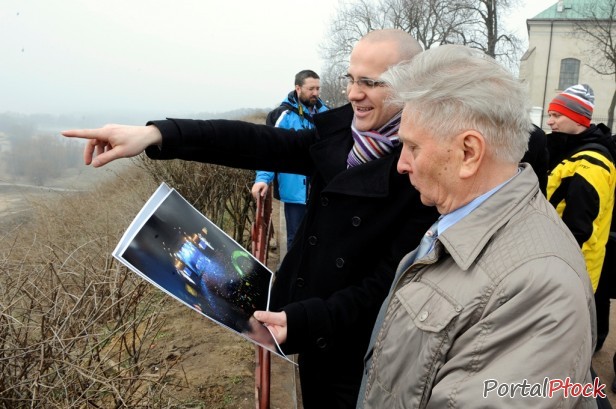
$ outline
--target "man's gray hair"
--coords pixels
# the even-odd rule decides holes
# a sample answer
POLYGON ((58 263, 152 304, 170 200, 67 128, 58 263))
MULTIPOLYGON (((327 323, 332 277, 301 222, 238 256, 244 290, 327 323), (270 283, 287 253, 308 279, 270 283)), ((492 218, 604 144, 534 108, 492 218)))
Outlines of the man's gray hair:
POLYGON ((526 151, 532 125, 529 114, 529 100, 525 86, 493 59, 478 51, 462 45, 443 45, 417 54, 410 63, 405 63, 392 67, 381 77, 392 86, 394 94, 390 102, 403 105, 412 116, 415 126, 433 133, 436 138, 448 138, 470 129, 480 132, 486 140, 490 151, 501 160, 513 163, 518 163, 526 151))

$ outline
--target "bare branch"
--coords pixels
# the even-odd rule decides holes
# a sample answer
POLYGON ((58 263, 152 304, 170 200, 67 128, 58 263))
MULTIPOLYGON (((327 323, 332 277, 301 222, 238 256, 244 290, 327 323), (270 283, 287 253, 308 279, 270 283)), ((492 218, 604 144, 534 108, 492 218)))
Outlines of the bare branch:
POLYGON ((322 76, 322 82, 334 88, 327 96, 337 104, 341 101, 337 96, 344 92, 329 75, 339 76, 345 69, 352 47, 363 35, 374 29, 391 28, 401 29, 412 35, 426 49, 442 44, 464 44, 481 50, 487 54, 493 56, 511 69, 516 70, 522 41, 512 34, 503 32, 500 27, 500 19, 518 0, 391 0, 357 0, 345 3, 340 7, 332 21, 327 42, 321 48, 323 58, 327 61, 327 66, 322 76))
MULTIPOLYGON (((603 0, 589 5, 583 15, 583 18, 574 23, 574 34, 585 43, 589 46, 583 51, 588 60, 587 66, 599 75, 610 76, 616 81, 616 29, 615 25, 616 17, 616 0, 603 0)), ((613 95, 608 112, 608 117, 607 126, 611 128, 614 120, 614 110, 616 106, 616 90, 613 95)))

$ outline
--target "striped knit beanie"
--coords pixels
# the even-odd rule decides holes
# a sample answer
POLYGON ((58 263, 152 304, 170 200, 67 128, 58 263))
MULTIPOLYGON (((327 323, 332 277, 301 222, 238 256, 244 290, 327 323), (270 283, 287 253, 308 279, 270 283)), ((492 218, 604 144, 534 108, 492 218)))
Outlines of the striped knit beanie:
POLYGON ((557 112, 569 118, 577 123, 589 128, 593 111, 595 98, 592 88, 586 84, 578 84, 568 88, 554 98, 549 105, 548 110, 557 112))

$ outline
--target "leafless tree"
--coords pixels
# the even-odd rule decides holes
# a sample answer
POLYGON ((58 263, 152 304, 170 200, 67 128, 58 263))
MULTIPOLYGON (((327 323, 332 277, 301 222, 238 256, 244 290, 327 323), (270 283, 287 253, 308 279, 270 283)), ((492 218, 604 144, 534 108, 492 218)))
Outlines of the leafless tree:
MULTIPOLYGON (((387 28, 398 28, 410 33, 426 49, 443 44, 465 44, 478 49, 502 62, 510 68, 515 68, 521 41, 512 34, 505 33, 500 24, 500 17, 516 4, 517 0, 356 0, 340 5, 330 27, 328 40, 321 48, 322 55, 328 66, 322 76, 322 83, 335 84, 328 75, 339 75, 344 72, 353 45, 364 35, 373 30, 387 28)), ((343 88, 336 88, 327 91, 336 94, 343 93, 343 88)))
MULTIPOLYGON (((600 75, 609 76, 616 82, 616 29, 615 25, 616 15, 616 0, 602 0, 588 6, 585 16, 575 23, 575 31, 577 36, 588 41, 588 47, 585 51, 589 62, 587 66, 600 75)), ((611 102, 608 111, 608 118, 607 125, 611 130, 614 120, 614 111, 616 107, 616 89, 612 96, 611 102)))
POLYGON ((466 5, 466 1, 426 0, 384 0, 381 7, 386 13, 386 20, 389 27, 399 28, 409 33, 426 49, 442 44, 459 42, 460 33, 464 31, 472 15, 466 5))
POLYGON ((517 0, 462 0, 458 6, 467 11, 463 14, 469 17, 464 27, 459 33, 460 37, 458 43, 464 44, 481 50, 486 54, 496 59, 511 69, 517 66, 519 51, 521 47, 521 41, 517 36, 506 32, 501 24, 503 15, 519 4, 517 0))
POLYGON ((74 141, 66 141, 56 136, 44 134, 35 134, 33 129, 32 133, 15 137, 19 134, 9 134, 10 141, 10 149, 0 155, 0 159, 6 163, 6 169, 9 175, 17 180, 43 186, 47 180, 60 176, 67 168, 80 166, 84 146, 74 141))
POLYGON ((348 102, 345 89, 341 84, 339 80, 339 77, 345 74, 346 70, 345 66, 339 65, 331 66, 326 67, 326 71, 321 74, 321 89, 320 98, 325 102, 328 107, 333 108, 341 106, 348 102))

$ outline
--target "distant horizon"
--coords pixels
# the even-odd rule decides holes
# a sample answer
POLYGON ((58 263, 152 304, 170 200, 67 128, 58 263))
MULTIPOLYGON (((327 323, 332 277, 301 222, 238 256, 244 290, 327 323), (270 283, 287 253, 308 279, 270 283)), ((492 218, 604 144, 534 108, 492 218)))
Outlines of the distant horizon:
MULTIPOLYGON (((140 109, 102 109, 98 110, 92 109, 86 110, 60 113, 44 112, 34 112, 30 113, 10 110, 0 111, 0 115, 10 115, 26 117, 69 117, 89 115, 105 115, 110 114, 115 115, 132 114, 148 114, 155 113, 162 110, 140 109)), ((269 111, 280 105, 276 104, 269 107, 262 106, 260 107, 241 107, 218 111, 174 110, 171 112, 174 113, 197 114, 218 115, 226 115, 232 113, 246 111, 269 111)))
MULTIPOLYGON (((10 111, 0 112, 0 117, 11 118, 23 125, 36 125, 38 130, 42 130, 41 126, 54 130, 65 124, 65 129, 78 125, 85 127, 98 127, 108 123, 118 123, 131 125, 142 125, 151 120, 165 119, 170 117, 190 119, 236 119, 255 114, 266 114, 276 106, 259 108, 239 108, 221 112, 165 112, 151 112, 144 110, 125 110, 87 111, 61 114, 45 113, 37 113, 29 114, 10 111)), ((0 124, 0 133, 3 133, 2 128, 8 124, 0 124)))

